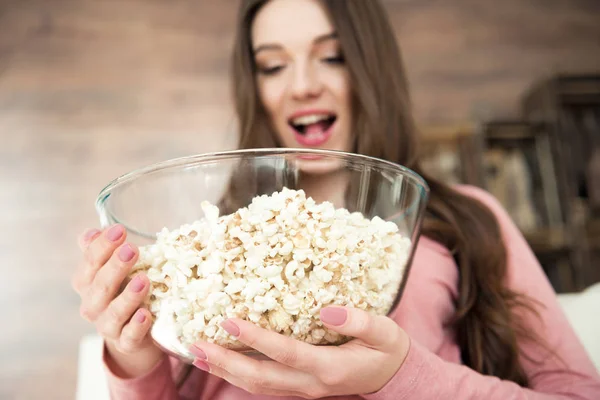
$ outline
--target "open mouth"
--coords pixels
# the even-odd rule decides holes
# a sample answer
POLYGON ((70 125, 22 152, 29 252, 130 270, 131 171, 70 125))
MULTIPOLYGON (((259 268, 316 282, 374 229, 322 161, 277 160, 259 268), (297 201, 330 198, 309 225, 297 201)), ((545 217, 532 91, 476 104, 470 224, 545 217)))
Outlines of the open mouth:
POLYGON ((299 134, 305 136, 309 136, 322 135, 329 130, 329 128, 336 122, 336 115, 331 113, 332 114, 315 114, 292 118, 288 121, 289 125, 299 134))

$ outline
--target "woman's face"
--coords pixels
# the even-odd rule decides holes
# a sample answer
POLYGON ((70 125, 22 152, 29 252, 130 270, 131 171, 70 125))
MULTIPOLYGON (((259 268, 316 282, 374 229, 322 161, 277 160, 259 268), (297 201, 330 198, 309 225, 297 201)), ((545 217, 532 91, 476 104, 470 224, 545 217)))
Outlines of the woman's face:
POLYGON ((350 129, 351 109, 349 76, 335 31, 322 5, 316 0, 271 0, 258 11, 252 26, 252 41, 255 61, 257 68, 257 82, 260 99, 270 118, 280 143, 286 147, 298 147, 352 151, 352 141, 350 129))

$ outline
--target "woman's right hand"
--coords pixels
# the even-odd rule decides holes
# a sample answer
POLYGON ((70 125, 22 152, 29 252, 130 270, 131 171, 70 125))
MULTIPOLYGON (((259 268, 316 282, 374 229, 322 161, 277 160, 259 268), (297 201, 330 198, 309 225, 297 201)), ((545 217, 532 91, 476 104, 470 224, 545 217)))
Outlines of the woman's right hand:
POLYGON ((144 274, 138 274, 129 282, 120 294, 120 289, 136 261, 139 253, 136 247, 126 242, 126 230, 120 225, 115 225, 103 231, 92 229, 81 235, 78 240, 83 256, 83 260, 72 278, 72 286, 81 298, 80 314, 85 319, 94 324, 98 332, 104 339, 109 355, 107 361, 112 372, 123 378, 133 378, 145 374, 157 364, 164 354, 152 341, 149 334, 152 319, 149 311, 141 306, 150 286, 148 279, 144 274))

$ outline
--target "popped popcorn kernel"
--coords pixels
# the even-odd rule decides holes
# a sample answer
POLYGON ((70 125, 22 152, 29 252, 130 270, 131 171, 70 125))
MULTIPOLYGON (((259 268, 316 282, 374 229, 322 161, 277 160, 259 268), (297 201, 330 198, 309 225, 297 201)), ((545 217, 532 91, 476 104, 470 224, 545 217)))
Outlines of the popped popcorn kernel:
POLYGON ((236 349, 242 346, 219 325, 226 319, 234 317, 250 321, 262 327, 311 344, 339 344, 347 339, 323 326, 319 318, 320 309, 329 305, 346 305, 382 315, 387 314, 397 295, 411 247, 410 239, 399 234, 395 224, 378 217, 366 218, 360 213, 334 207, 330 202, 317 203, 302 191, 285 188, 279 192, 255 197, 249 205, 229 215, 219 216, 219 208, 205 201, 199 204, 206 217, 170 231, 164 227, 158 234, 155 244, 140 247, 139 258, 130 275, 145 272, 152 283, 146 303, 155 320, 163 315, 173 318, 173 328, 182 344, 188 346, 201 340, 236 349))

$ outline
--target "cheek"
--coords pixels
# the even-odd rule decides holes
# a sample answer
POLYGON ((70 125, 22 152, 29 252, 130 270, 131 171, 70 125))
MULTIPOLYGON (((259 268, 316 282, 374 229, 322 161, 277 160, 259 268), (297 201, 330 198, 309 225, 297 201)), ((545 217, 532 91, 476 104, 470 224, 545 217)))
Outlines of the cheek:
POLYGON ((293 134, 287 127, 287 122, 280 117, 284 114, 284 109, 285 83, 283 79, 278 79, 271 77, 271 78, 258 81, 258 87, 260 100, 267 113, 275 134, 279 143, 286 147, 291 147, 294 142, 293 134))
POLYGON ((281 107, 282 103, 283 92, 284 88, 280 81, 275 79, 258 79, 258 87, 261 101, 264 107, 270 115, 272 117, 277 115, 281 107))
POLYGON ((349 74, 345 71, 333 71, 328 78, 328 83, 329 89, 335 98, 340 119, 340 128, 339 132, 340 138, 345 144, 345 146, 350 146, 351 136, 352 114, 351 87, 350 89, 349 74))
POLYGON ((327 78, 326 83, 327 81, 331 92, 333 93, 342 111, 350 115, 350 91, 350 80, 348 72, 344 70, 340 71, 332 71, 327 78))

